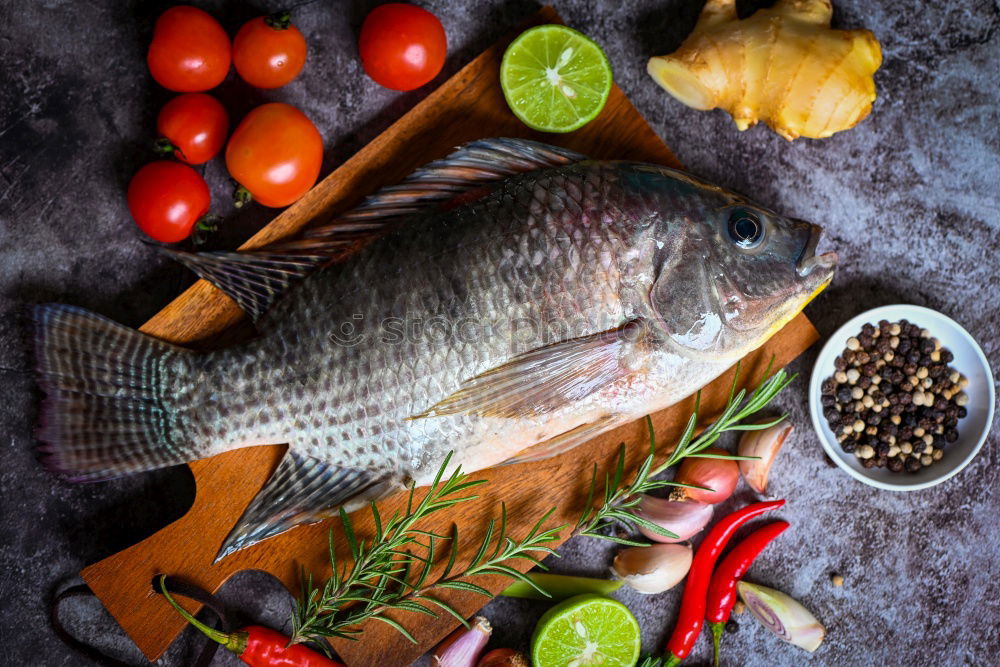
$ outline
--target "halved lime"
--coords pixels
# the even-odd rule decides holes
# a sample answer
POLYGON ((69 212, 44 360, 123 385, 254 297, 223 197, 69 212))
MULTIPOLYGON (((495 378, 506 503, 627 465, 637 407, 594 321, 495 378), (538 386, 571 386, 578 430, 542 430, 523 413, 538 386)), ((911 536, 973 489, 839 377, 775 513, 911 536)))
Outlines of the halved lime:
POLYGON ((581 667, 595 665, 606 667, 632 667, 637 661, 640 654, 640 630, 636 619, 624 605, 613 599, 595 594, 585 594, 568 599, 554 606, 540 618, 532 638, 531 659, 533 667, 581 667))
POLYGON ((500 70, 500 81, 507 103, 518 118, 531 128, 547 132, 568 132, 578 129, 595 118, 604 107, 612 87, 613 77, 609 62, 601 48, 593 41, 576 30, 560 25, 542 25, 525 31, 513 41, 504 53, 500 70))

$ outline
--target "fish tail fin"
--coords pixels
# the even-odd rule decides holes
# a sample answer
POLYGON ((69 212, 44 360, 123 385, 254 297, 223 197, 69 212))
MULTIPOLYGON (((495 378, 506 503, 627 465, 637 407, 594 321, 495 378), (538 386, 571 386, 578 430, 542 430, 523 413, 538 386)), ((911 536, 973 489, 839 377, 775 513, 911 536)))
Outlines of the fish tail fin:
POLYGON ((37 381, 46 395, 41 405, 37 432, 40 460, 50 470, 75 481, 97 481, 186 462, 200 457, 188 436, 192 411, 183 409, 183 393, 176 390, 186 374, 190 374, 195 353, 155 339, 80 308, 58 304, 44 304, 34 308, 36 367, 37 381))

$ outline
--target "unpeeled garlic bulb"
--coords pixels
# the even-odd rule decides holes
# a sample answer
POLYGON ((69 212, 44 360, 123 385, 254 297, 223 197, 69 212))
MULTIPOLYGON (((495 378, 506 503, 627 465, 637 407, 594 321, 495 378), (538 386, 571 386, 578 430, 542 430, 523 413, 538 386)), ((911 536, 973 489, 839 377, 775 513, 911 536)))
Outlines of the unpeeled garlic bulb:
POLYGON ((650 546, 630 547, 621 550, 615 558, 611 569, 613 574, 624 581, 629 586, 641 593, 648 594, 661 593, 675 586, 683 580, 690 568, 693 556, 692 547, 687 544, 655 544, 650 546))

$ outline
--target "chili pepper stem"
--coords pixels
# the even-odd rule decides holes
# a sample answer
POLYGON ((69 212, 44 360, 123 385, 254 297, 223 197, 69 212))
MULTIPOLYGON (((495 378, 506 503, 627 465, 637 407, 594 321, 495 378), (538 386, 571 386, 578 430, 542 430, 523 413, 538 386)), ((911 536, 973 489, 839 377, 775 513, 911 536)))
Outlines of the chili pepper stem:
POLYGON ((189 623, 195 627, 207 637, 216 642, 237 655, 241 655, 247 648, 248 633, 242 632, 224 633, 208 626, 199 621, 176 602, 167 590, 165 584, 165 575, 161 575, 159 579, 160 590, 172 607, 189 623))
POLYGON ((721 639, 725 626, 725 622, 710 622, 709 625, 712 633, 713 649, 713 661, 714 667, 719 667, 719 652, 721 639))
POLYGON ((677 665, 679 665, 682 659, 678 657, 671 652, 668 657, 666 662, 664 663, 664 667, 674 667, 677 665))

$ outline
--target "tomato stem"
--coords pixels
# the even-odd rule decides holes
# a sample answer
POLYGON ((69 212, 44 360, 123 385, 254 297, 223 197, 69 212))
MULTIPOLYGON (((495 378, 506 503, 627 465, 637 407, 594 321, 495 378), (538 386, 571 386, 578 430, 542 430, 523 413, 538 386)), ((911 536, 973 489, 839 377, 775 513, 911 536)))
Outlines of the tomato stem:
POLYGON ((238 209, 242 208, 253 200, 253 196, 248 189, 241 185, 238 185, 233 194, 233 200, 234 206, 238 209))
POLYGON ((168 156, 172 154, 185 158, 182 150, 171 142, 167 137, 160 137, 154 141, 153 148, 156 153, 162 156, 168 156))
POLYGON ((209 213, 200 218, 195 225, 192 240, 195 246, 203 244, 207 240, 207 236, 211 233, 216 231, 222 220, 220 216, 209 213))
POLYGON ((265 17, 264 22, 270 27, 275 30, 287 30, 291 24, 291 16, 290 11, 283 10, 265 17))

